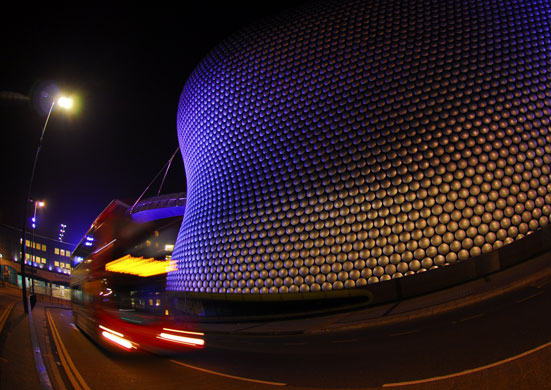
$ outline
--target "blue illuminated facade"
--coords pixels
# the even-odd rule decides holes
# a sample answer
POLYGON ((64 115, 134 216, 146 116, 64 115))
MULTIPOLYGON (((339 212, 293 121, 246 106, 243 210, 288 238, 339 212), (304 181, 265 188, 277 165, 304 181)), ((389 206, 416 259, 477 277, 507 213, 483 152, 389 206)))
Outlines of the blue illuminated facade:
POLYGON ((177 116, 178 136, 187 175, 187 207, 172 258, 178 260, 178 270, 168 275, 168 290, 220 293, 278 293, 324 291, 359 287, 438 268, 496 250, 548 225, 551 212, 551 136, 548 129, 551 112, 550 4, 546 1, 445 0, 436 2, 402 1, 356 1, 313 4, 252 26, 227 39, 211 51, 190 76, 181 95, 177 116))

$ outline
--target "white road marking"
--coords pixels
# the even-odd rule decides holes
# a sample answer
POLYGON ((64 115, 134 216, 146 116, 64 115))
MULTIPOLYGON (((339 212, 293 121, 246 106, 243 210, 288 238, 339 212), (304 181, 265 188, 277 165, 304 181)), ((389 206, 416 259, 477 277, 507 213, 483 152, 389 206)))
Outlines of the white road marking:
POLYGON ((416 329, 412 330, 396 333, 389 334, 390 337, 395 337, 412 334, 416 333, 420 331, 419 329, 416 329))
POLYGON ((548 342, 518 355, 493 363, 483 366, 451 374, 429 378, 422 379, 418 380, 383 384, 382 388, 383 387, 392 387, 410 385, 418 384, 442 380, 465 375, 481 371, 504 364, 521 358, 531 354, 547 347, 551 346, 551 342, 548 342))
POLYGON ((333 343, 349 343, 359 341, 356 339, 346 339, 344 340, 335 340, 331 342, 333 343))
POLYGON ((230 375, 194 366, 181 362, 175 360, 171 360, 171 362, 193 369, 208 373, 233 379, 241 380, 251 382, 271 385, 278 386, 286 386, 286 383, 266 381, 230 375))
POLYGON ((463 318, 459 320, 458 321, 458 322, 462 322, 474 319, 479 318, 484 316, 484 313, 479 313, 481 314, 477 314, 467 317, 463 318))
POLYGON ((538 292, 533 294, 529 296, 516 300, 516 303, 520 303, 533 298, 544 293, 546 291, 540 291, 538 292))

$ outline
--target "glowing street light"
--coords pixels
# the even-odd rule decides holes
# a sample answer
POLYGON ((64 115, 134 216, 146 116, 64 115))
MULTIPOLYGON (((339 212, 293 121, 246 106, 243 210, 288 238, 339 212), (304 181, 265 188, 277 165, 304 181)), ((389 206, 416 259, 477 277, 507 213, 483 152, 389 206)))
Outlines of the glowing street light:
MULTIPOLYGON (((31 173, 26 201, 25 200, 24 223, 22 232, 21 249, 21 261, 22 293, 23 304, 25 313, 28 313, 25 274, 25 255, 26 237, 28 204, 31 200, 32 188, 33 181, 37 163, 39 153, 43 143, 45 133, 51 114, 56 104, 63 109, 68 109, 72 107, 73 103, 72 98, 61 96, 55 96, 52 100, 49 111, 43 126, 38 146, 36 152, 31 173)), ((35 213, 33 217, 33 233, 34 233, 37 204, 35 202, 35 213)))
POLYGON ((34 230, 36 227, 36 216, 37 208, 41 208, 45 207, 45 202, 43 201, 32 201, 34 204, 34 212, 32 220, 33 236, 34 234, 34 230))
POLYGON ((72 98, 63 96, 61 97, 59 97, 57 101, 59 106, 65 109, 69 109, 73 107, 73 102, 72 98))

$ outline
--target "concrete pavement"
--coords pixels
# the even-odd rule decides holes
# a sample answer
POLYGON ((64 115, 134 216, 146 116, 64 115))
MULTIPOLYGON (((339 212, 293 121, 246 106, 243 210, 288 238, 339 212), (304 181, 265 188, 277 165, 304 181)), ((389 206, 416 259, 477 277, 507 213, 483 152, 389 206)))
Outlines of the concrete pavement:
POLYGON ((0 389, 34 390, 41 389, 39 378, 34 361, 33 352, 33 348, 30 335, 30 329, 28 317, 24 313, 21 297, 21 289, 9 287, 0 287, 0 314, 6 311, 11 303, 15 303, 2 330, 0 328, 0 389))
POLYGON ((285 334, 315 334, 364 328, 386 326, 446 313, 491 299, 527 286, 544 284, 551 281, 551 253, 545 253, 525 262, 490 276, 433 293, 393 303, 386 304, 343 313, 338 313, 321 316, 274 321, 258 322, 231 322, 221 323, 201 322, 200 318, 195 319, 200 323, 200 327, 205 333, 220 333, 268 335, 285 334))

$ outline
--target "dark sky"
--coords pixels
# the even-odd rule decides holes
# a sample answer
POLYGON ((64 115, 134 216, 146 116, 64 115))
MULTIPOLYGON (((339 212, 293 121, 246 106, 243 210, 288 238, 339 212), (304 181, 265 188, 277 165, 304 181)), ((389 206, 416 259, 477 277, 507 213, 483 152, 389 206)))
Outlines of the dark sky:
MULTIPOLYGON (((55 110, 51 117, 39 157, 33 187, 33 198, 46 200, 48 206, 39 212, 39 222, 36 233, 56 239, 61 222, 69 225, 63 241, 78 242, 97 215, 113 198, 131 200, 138 197, 164 165, 177 147, 176 112, 180 93, 190 73, 211 48, 233 32, 249 24, 290 7, 299 2, 286 1, 270 2, 233 2, 222 5, 209 1, 202 1, 192 7, 153 9, 149 8, 54 10, 26 9, 4 13, 0 16, 1 52, 0 59, 1 192, 0 223, 22 228, 26 195, 34 157, 45 117, 34 105, 32 100, 16 99, 12 93, 32 97, 44 83, 53 82, 63 90, 80 97, 80 110, 70 114, 55 110)), ((178 154, 169 173, 163 193, 185 191, 185 174, 181 158, 178 154)), ((148 193, 153 196, 158 188, 158 181, 148 193)))

